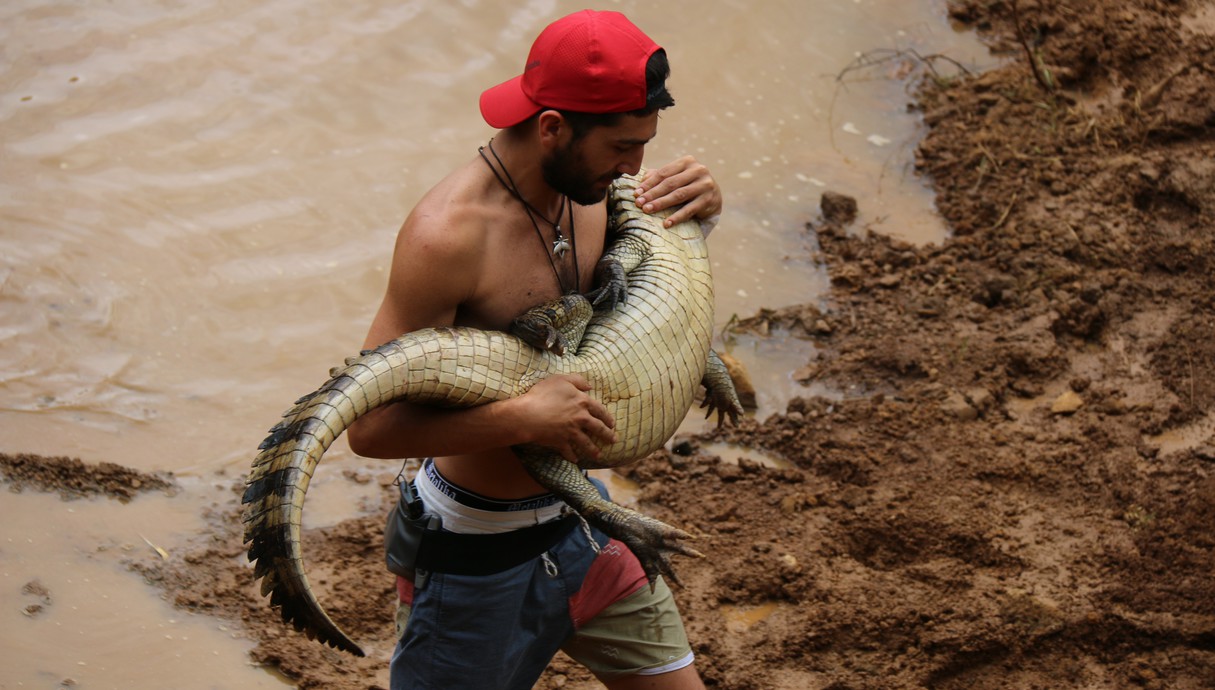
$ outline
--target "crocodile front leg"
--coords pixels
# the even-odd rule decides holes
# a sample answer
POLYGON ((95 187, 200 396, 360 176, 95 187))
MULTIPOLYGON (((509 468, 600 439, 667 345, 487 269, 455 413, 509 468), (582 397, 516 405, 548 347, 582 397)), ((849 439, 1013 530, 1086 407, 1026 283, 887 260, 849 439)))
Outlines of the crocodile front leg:
POLYGON ((604 499, 579 468, 548 449, 532 446, 523 446, 513 448, 527 471, 537 482, 560 497, 585 519, 608 535, 626 544, 639 560, 652 589, 660 573, 673 582, 680 583, 671 567, 670 556, 677 553, 702 559, 704 555, 679 541, 695 538, 688 533, 604 499))
POLYGON ((593 308, 587 298, 575 293, 565 295, 549 302, 539 305, 528 310, 513 321, 510 328, 512 334, 536 348, 549 351, 558 356, 563 356, 566 350, 571 344, 576 346, 581 340, 593 312, 593 308))

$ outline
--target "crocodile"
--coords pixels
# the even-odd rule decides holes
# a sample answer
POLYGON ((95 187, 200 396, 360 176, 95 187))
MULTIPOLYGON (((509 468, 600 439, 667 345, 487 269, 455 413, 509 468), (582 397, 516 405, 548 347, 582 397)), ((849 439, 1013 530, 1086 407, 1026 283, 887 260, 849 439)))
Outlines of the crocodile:
POLYGON ((297 400, 260 445, 243 495, 246 545, 263 593, 287 622, 314 639, 360 656, 362 652, 326 614, 314 596, 304 572, 300 536, 303 505, 309 482, 325 450, 359 415, 396 400, 463 408, 518 396, 545 377, 576 372, 591 382, 591 392, 615 417, 617 441, 600 446, 600 457, 571 463, 551 449, 535 446, 512 447, 531 477, 564 500, 584 520, 628 545, 641 563, 652 588, 659 573, 678 583, 670 564, 670 555, 702 556, 686 542, 691 534, 603 499, 583 470, 625 466, 662 447, 686 416, 702 384, 707 418, 716 412, 719 427, 727 416, 734 422, 743 410, 723 362, 711 349, 714 298, 707 247, 698 222, 689 220, 664 229, 662 220, 674 210, 645 214, 633 201, 639 177, 623 176, 608 190, 610 244, 596 267, 596 289, 587 295, 571 294, 529 310, 514 321, 510 333, 461 327, 429 328, 411 332, 345 361, 319 389, 297 400))

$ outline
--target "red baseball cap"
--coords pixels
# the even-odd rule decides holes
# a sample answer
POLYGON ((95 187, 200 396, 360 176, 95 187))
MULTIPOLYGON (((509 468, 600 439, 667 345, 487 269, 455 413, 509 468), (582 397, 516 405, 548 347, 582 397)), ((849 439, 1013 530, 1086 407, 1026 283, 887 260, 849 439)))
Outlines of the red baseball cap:
POLYGON ((583 10, 554 21, 543 30, 532 45, 523 74, 483 92, 480 99, 481 113, 488 124, 499 129, 510 127, 523 121, 542 109, 549 108, 590 113, 617 113, 645 108, 647 94, 645 69, 648 58, 661 48, 622 14, 614 11, 583 10))

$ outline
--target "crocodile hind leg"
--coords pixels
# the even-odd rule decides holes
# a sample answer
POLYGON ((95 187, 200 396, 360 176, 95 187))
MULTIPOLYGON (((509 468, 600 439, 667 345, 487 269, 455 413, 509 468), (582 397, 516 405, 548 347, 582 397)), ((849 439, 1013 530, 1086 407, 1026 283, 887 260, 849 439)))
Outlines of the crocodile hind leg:
POLYGON ((676 553, 694 557, 705 557, 700 553, 680 541, 695 538, 688 533, 604 499, 578 466, 563 459, 560 455, 543 448, 528 446, 514 449, 527 471, 540 484, 559 496, 589 523, 627 545, 640 562, 652 589, 660 573, 673 582, 680 583, 670 565, 670 556, 676 553))
POLYGON ((732 424, 737 425, 739 416, 745 412, 739 399, 733 382, 726 366, 715 351, 709 349, 706 370, 701 382, 705 389, 704 401, 700 408, 707 409, 706 420, 716 411, 718 416, 717 423, 718 428, 722 427, 725 417, 729 416, 732 424))

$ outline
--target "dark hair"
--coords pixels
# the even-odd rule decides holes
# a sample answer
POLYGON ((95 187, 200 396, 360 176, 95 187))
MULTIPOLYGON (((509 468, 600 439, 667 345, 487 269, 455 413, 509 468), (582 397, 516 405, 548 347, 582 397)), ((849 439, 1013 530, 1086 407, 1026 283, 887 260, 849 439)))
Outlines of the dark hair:
POLYGON ((574 140, 580 139, 595 127, 614 126, 625 116, 646 116, 675 105, 675 100, 666 87, 666 81, 670 75, 670 66, 665 50, 660 48, 649 57, 646 66, 646 87, 647 91, 646 104, 643 108, 619 113, 591 113, 563 110, 558 110, 571 126, 574 140))

